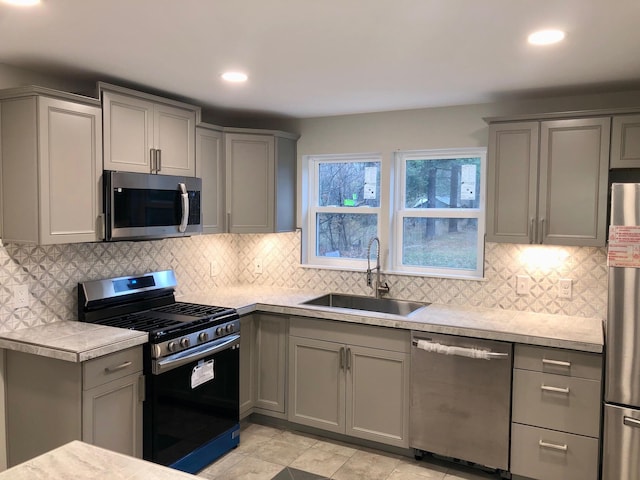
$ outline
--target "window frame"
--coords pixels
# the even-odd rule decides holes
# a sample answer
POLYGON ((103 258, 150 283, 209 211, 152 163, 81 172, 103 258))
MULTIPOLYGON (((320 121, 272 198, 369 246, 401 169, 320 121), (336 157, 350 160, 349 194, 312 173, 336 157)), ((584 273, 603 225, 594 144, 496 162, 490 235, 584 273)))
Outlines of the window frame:
POLYGON ((404 274, 464 279, 482 279, 484 275, 484 255, 485 233, 486 201, 487 150, 484 146, 470 148, 434 149, 426 149, 406 151, 396 151, 395 156, 394 167, 396 174, 396 194, 394 200, 394 224, 392 236, 394 240, 391 250, 392 269, 395 273, 404 274), (467 269, 439 267, 425 267, 402 264, 403 248, 403 227, 405 218, 476 218, 478 225, 476 246, 477 260, 476 269, 467 269), (409 208, 405 206, 406 182, 406 162, 414 160, 441 160, 480 157, 480 199, 478 208, 409 208))
POLYGON ((314 155, 305 156, 305 169, 307 174, 306 185, 308 192, 306 200, 306 208, 304 213, 307 217, 305 223, 307 227, 306 241, 303 247, 303 262, 308 266, 350 270, 365 270, 367 266, 367 259, 356 259, 352 258, 319 256, 316 254, 317 238, 317 229, 316 218, 318 213, 377 215, 377 236, 381 239, 382 226, 384 214, 385 197, 389 196, 389 190, 385 186, 384 163, 382 155, 378 153, 361 153, 357 154, 336 154, 314 155), (348 163, 350 162, 356 163, 369 162, 378 162, 380 170, 380 186, 379 197, 380 201, 378 207, 362 206, 358 207, 340 206, 319 206, 319 164, 324 163, 348 163))

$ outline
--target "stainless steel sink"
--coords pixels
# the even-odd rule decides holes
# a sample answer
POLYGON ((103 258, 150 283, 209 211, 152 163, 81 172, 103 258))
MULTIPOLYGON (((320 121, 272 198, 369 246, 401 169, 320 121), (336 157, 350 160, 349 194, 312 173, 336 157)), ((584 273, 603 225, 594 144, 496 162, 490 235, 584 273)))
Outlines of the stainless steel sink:
POLYGON ((384 298, 378 298, 354 295, 334 293, 330 293, 301 303, 311 305, 329 307, 347 309, 360 310, 405 316, 407 316, 416 311, 429 305, 428 303, 423 303, 392 299, 384 298))

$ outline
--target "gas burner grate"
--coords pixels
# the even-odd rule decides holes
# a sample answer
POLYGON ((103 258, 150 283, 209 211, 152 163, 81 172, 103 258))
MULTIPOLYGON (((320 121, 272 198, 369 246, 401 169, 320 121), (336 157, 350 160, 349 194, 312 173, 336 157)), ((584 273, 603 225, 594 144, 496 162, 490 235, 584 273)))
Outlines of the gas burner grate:
POLYGON ((222 307, 218 307, 206 305, 177 302, 172 304, 152 309, 157 312, 176 314, 197 317, 209 317, 230 312, 233 309, 222 307))
POLYGON ((170 319, 162 319, 152 315, 148 315, 144 313, 137 313, 116 317, 110 319, 106 319, 100 322, 101 325, 111 326, 116 327, 149 332, 161 328, 167 328, 181 325, 182 323, 178 321, 170 319))

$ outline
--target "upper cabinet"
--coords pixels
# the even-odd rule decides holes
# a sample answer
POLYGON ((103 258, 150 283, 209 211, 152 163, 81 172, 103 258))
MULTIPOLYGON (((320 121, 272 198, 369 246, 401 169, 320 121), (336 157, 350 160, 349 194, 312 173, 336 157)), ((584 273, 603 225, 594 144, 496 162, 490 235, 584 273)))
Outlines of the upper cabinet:
POLYGON ((101 174, 102 176, 102 130, 100 105, 97 100, 37 87, 26 87, 2 91, 0 95, 0 138, 2 165, 2 203, 3 239, 7 241, 32 243, 40 245, 99 241, 103 238, 101 174))
POLYGON ((128 90, 123 88, 102 84, 100 88, 102 97, 104 130, 104 169, 144 173, 190 176, 196 176, 195 157, 195 127, 200 108, 194 106, 128 90))
POLYGON ((203 215, 203 233, 225 233, 225 217, 224 213, 225 197, 224 158, 222 148, 222 134, 219 128, 202 124, 196 128, 196 176, 202 179, 202 195, 201 199, 203 215))
POLYGON ((610 127, 610 117, 596 117, 538 121, 521 121, 490 124, 489 131, 487 217, 487 240, 497 242, 591 246, 605 246, 610 127))
POLYGON ((610 167, 613 169, 618 168, 636 168, 640 167, 640 115, 621 115, 613 117, 612 126, 612 137, 610 167))
POLYGON ((254 130, 246 133, 238 131, 224 134, 225 150, 227 231, 231 233, 269 233, 295 230, 296 216, 296 143, 297 137, 280 132, 262 132, 254 130))

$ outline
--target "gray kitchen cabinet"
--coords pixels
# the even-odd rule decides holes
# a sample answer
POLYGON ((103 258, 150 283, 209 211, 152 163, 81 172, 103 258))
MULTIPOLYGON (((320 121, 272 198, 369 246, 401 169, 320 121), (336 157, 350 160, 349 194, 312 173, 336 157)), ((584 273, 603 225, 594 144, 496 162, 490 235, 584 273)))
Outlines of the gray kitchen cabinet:
POLYGON ((6 396, 8 465, 13 466, 73 440, 80 440, 131 456, 142 457, 142 404, 143 400, 142 347, 138 346, 80 363, 75 363, 14 351, 6 351, 6 396))
POLYGON ((102 127, 99 103, 93 99, 37 87, 25 87, 0 92, 1 105, 0 138, 2 165, 1 177, 3 238, 8 241, 38 244, 43 245, 100 241, 103 237, 101 176, 102 172, 102 127))
POLYGON ((144 173, 152 173, 195 177, 195 126, 199 111, 198 107, 111 85, 100 83, 100 89, 102 100, 104 132, 104 169, 144 173))
POLYGON ((225 189, 224 160, 222 148, 222 134, 219 128, 212 126, 205 126, 201 125, 196 128, 196 177, 202 178, 202 196, 201 200, 203 221, 203 233, 222 233, 226 231, 224 210, 225 200, 225 189))
POLYGON ((288 421, 399 447, 408 447, 409 374, 409 339, 406 331, 312 319, 291 318, 289 344, 289 402, 288 421))
POLYGON ((231 233, 270 233, 295 230, 296 217, 296 136, 280 132, 272 132, 253 130, 246 132, 236 129, 229 132, 225 129, 224 140, 225 146, 227 231, 231 233))
POLYGON ((563 480, 597 480, 600 438, 602 356, 597 354, 534 346, 516 345, 515 352, 513 386, 511 454, 511 472, 516 479, 563 480))
POLYGON ((288 317, 261 313, 255 315, 255 355, 256 359, 255 384, 255 410, 262 413, 269 412, 285 414, 286 410, 285 400, 286 396, 286 381, 288 330, 288 317))
POLYGON ((612 122, 611 149, 610 168, 614 169, 621 168, 640 168, 640 115, 635 115, 624 115, 614 116, 612 122))
POLYGON ((254 404, 254 381, 255 359, 255 324, 253 315, 247 315, 240 318, 240 379, 239 402, 240 419, 248 416, 252 411, 254 404))
POLYGON ((489 128, 487 217, 487 240, 497 242, 590 246, 601 246, 605 245, 610 121, 610 117, 596 117, 524 122, 492 123, 489 128))

